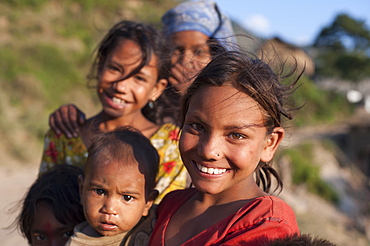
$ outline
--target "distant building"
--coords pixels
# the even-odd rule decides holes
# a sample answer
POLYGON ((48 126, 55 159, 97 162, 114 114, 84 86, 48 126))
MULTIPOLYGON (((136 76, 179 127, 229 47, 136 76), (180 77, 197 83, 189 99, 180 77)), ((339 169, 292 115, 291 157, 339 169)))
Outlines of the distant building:
MULTIPOLYGON (((298 70, 301 71, 305 66, 305 74, 310 77, 313 77, 315 74, 315 67, 314 60, 301 48, 297 46, 287 43, 283 41, 279 38, 275 37, 275 38, 264 41, 262 45, 263 55, 263 61, 271 61, 270 65, 271 64, 273 67, 275 62, 278 66, 279 64, 284 63, 289 66, 295 66, 297 61, 298 70)), ((262 52, 259 52, 259 56, 261 56, 262 52)))

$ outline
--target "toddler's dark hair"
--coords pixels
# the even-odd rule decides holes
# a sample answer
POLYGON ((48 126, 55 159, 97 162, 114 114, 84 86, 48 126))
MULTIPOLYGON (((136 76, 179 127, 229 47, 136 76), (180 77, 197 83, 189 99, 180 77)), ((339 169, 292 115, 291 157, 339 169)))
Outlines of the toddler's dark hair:
MULTIPOLYGON (((181 104, 181 118, 180 122, 184 122, 185 116, 188 109, 191 98, 198 89, 205 86, 215 86, 230 85, 241 92, 246 94, 256 101, 260 106, 265 118, 264 126, 267 128, 267 134, 271 133, 275 127, 280 127, 282 124, 282 118, 292 119, 291 109, 285 104, 285 100, 294 90, 300 76, 294 80, 291 84, 286 85, 281 83, 282 78, 273 71, 266 63, 259 59, 252 57, 241 50, 239 51, 227 51, 215 57, 200 73, 193 83, 190 85, 182 99, 181 104)), ((278 174, 270 163, 260 162, 256 170, 255 169, 257 185, 262 185, 265 192, 269 192, 271 185, 271 175, 275 177, 277 181, 277 185, 276 189, 282 189, 283 184, 278 174)), ((294 68, 291 72, 283 77, 291 76, 294 72, 294 68)))
POLYGON ((156 182, 156 176, 158 171, 159 161, 159 156, 157 150, 154 148, 149 139, 144 136, 141 132, 130 126, 126 126, 122 127, 119 127, 112 131, 103 133, 96 136, 88 150, 88 156, 85 168, 85 177, 89 170, 91 163, 105 163, 111 161, 119 161, 123 166, 130 165, 134 162, 138 162, 140 172, 144 174, 145 178, 145 187, 147 195, 154 189, 156 182))
POLYGON ((312 237, 312 236, 308 234, 304 234, 300 235, 294 234, 295 235, 291 235, 284 237, 286 238, 280 238, 272 240, 261 246, 334 246, 337 245, 333 243, 325 239, 324 239, 317 237, 312 237))
POLYGON ((80 200, 78 180, 78 176, 83 174, 83 170, 77 167, 65 164, 60 164, 55 166, 45 173, 40 176, 32 185, 26 195, 23 201, 22 211, 15 221, 23 236, 25 236, 31 245, 31 228, 35 219, 34 217, 38 203, 43 202, 50 206, 56 218, 61 224, 72 225, 76 225, 86 220, 85 219, 82 206, 80 200))

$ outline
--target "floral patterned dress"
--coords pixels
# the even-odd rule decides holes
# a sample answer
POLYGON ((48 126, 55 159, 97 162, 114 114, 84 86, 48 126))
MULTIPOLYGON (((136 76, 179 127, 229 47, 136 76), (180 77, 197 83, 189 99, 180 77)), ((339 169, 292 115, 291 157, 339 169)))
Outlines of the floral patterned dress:
MULTIPOLYGON (((187 171, 181 160, 180 154, 178 148, 178 138, 179 128, 173 124, 168 123, 162 125, 158 131, 150 138, 151 142, 158 152, 160 159, 159 171, 157 175, 157 182, 155 187, 159 192, 159 196, 154 202, 158 204, 164 196, 164 195, 173 190, 184 189, 186 185, 187 171)), ((69 164, 83 168, 85 164, 88 154, 87 149, 81 137, 67 139, 64 134, 57 135, 54 131, 50 130, 46 134, 44 140, 44 147, 42 160, 39 172, 41 174, 58 164, 69 164)))

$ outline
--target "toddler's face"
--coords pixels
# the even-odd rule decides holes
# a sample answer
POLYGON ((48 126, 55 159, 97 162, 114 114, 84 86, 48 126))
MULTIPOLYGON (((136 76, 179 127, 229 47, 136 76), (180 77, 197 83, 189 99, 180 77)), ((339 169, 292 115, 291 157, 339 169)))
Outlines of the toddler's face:
POLYGON ((152 201, 146 201, 145 184, 145 177, 139 170, 139 165, 135 163, 123 165, 119 162, 115 161, 104 163, 91 163, 86 177, 80 179, 80 183, 81 199, 85 216, 90 225, 100 234, 106 236, 111 236, 131 230, 138 222, 142 216, 146 216, 152 204, 152 201))
POLYGON ((36 209, 32 226, 31 227, 31 238, 32 246, 51 245, 60 246, 64 246, 68 240, 73 234, 73 230, 75 225, 69 225, 61 224, 55 217, 52 208, 47 203, 43 202, 39 202, 36 209))

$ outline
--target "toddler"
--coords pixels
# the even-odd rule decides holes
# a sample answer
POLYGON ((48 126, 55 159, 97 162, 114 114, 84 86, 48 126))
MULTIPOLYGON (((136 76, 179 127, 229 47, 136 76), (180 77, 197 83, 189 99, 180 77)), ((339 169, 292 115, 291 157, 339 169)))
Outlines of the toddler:
POLYGON ((75 226, 74 234, 66 245, 120 245, 147 244, 152 227, 152 216, 148 216, 154 200, 158 196, 158 191, 154 190, 156 174, 158 170, 159 158, 157 151, 151 144, 149 140, 138 131, 131 127, 126 126, 97 136, 88 150, 88 156, 84 176, 79 177, 80 194, 84 213, 87 221, 75 226))

